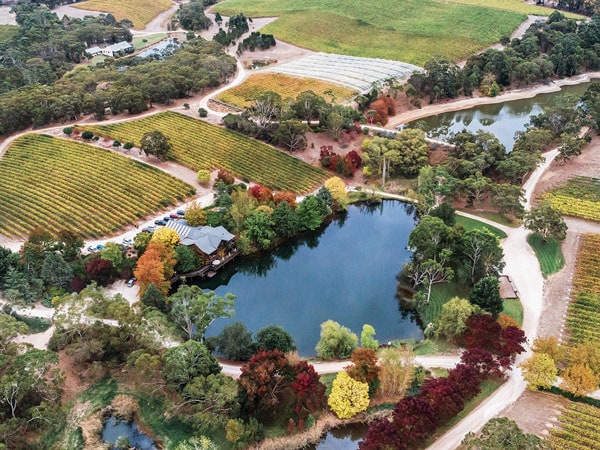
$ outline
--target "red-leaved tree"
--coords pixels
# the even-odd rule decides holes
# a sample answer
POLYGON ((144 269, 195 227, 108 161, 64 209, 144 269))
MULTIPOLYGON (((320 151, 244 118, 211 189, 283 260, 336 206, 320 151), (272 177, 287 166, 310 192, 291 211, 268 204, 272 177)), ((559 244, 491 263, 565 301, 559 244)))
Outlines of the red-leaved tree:
POLYGON ((296 196, 293 192, 287 191, 282 191, 275 193, 273 197, 273 202, 277 205, 284 201, 287 202, 288 206, 293 207, 291 208, 296 208, 296 196))
POLYGON ((256 199, 259 203, 263 204, 267 204, 273 200, 273 191, 266 187, 258 184, 253 186, 249 189, 250 195, 256 199))
POLYGON ((508 326, 501 331, 501 345, 499 350, 499 354, 506 357, 514 357, 514 355, 522 353, 525 350, 523 345, 527 340, 524 331, 519 328, 512 326, 508 326))
POLYGON ((86 262, 86 271, 89 279, 95 281, 100 285, 105 286, 109 283, 112 277, 113 271, 113 265, 111 261, 100 258, 95 258, 86 262))
POLYGON ((502 328, 490 314, 472 314, 467 320, 465 324, 467 329, 462 336, 462 342, 465 348, 482 348, 492 353, 496 353, 499 349, 501 344, 500 340, 502 328))
POLYGON ((423 385, 421 391, 421 396, 429 401, 431 405, 436 411, 436 415, 440 423, 445 423, 463 409, 464 405, 464 400, 461 394, 461 391, 454 381, 447 378, 435 378, 427 380, 423 385))
POLYGON ((321 378, 312 365, 303 360, 293 366, 294 378, 291 384, 292 389, 296 395, 295 413, 301 418, 306 418, 309 413, 313 413, 323 408, 326 403, 326 395, 325 397, 326 386, 318 380, 321 378))

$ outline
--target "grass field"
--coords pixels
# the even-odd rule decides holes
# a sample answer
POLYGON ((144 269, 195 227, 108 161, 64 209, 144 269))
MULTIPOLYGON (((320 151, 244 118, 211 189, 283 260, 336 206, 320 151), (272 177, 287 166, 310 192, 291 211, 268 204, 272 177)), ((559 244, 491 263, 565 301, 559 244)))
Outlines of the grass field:
POLYGON ((458 215, 456 215, 456 223, 461 225, 468 231, 474 229, 481 229, 485 228, 495 235, 500 239, 506 238, 507 236, 505 232, 495 227, 473 219, 458 215))
POLYGON ((215 10, 226 15, 242 12, 252 17, 281 16, 278 20, 266 26, 262 31, 273 34, 279 39, 318 51, 396 60, 422 65, 436 55, 443 56, 452 60, 462 59, 499 40, 503 36, 511 34, 526 17, 524 13, 488 7, 432 0, 379 0, 375 3, 356 0, 308 0, 300 2, 293 0, 255 0, 251 2, 244 0, 229 0, 214 6, 215 10))
MULTIPOLYGON (((450 0, 451 2, 475 6, 481 6, 498 9, 531 15, 548 16, 555 10, 550 8, 533 5, 521 0, 450 0)), ((581 18, 582 16, 564 11, 560 12, 568 17, 575 18, 581 18)))
POLYGON ((328 176, 326 172, 263 143, 193 118, 172 112, 165 112, 138 120, 100 126, 84 126, 80 127, 124 142, 131 141, 138 145, 145 132, 157 130, 170 138, 172 146, 172 159, 194 170, 222 168, 231 172, 243 180, 256 182, 277 190, 285 190, 300 193, 308 193, 323 183, 328 176))
POLYGON ((443 305, 452 298, 457 296, 463 298, 468 298, 469 291, 467 287, 461 284, 453 282, 448 282, 444 283, 440 283, 433 285, 430 299, 425 316, 420 318, 426 326, 429 322, 434 322, 441 311, 443 305))
POLYGON ((533 234, 529 235, 527 239, 529 244, 534 250, 539 262, 541 271, 544 277, 557 272, 563 267, 565 262, 560 242, 550 237, 546 243, 544 243, 540 234, 533 234))
POLYGON ((1 43, 8 40, 18 33, 18 29, 19 27, 15 25, 0 25, 0 43, 1 43))
POLYGON ((167 37, 167 33, 157 33, 152 35, 140 36, 134 36, 132 39, 132 44, 136 50, 155 44, 159 42, 163 39, 167 37))
POLYGON ((522 326, 523 320, 523 304, 518 300, 514 300, 510 299, 508 300, 504 300, 503 305, 503 309, 502 313, 507 315, 513 318, 522 326))
POLYGON ((288 98, 295 99, 297 95, 304 91, 310 90, 318 95, 323 96, 329 101, 348 101, 356 92, 346 88, 337 85, 314 79, 292 77, 282 74, 270 73, 268 74, 260 74, 254 75, 245 80, 243 84, 228 90, 217 96, 217 99, 223 102, 243 108, 251 106, 255 98, 260 94, 266 91, 273 91, 277 93, 284 99, 288 98))
POLYGON ((516 228, 516 227, 520 226, 520 222, 511 220, 506 216, 497 212, 489 211, 479 211, 467 209, 460 209, 460 211, 466 212, 466 213, 493 221, 505 226, 516 228))
POLYGON ((73 230, 82 235, 96 238, 109 235, 146 216, 183 200, 195 192, 193 187, 155 168, 109 151, 81 143, 35 134, 28 134, 14 141, 0 162, 0 217, 11 220, 0 220, 0 233, 10 236, 25 236, 37 225, 55 233, 65 228, 73 230))
POLYGON ((543 195, 543 198, 548 200, 553 207, 565 215, 583 218, 589 220, 600 221, 600 178, 595 178, 580 176, 576 176, 560 186, 543 195))
POLYGON ((98 11, 106 13, 111 13, 118 22, 124 19, 131 20, 136 30, 141 30, 160 13, 169 9, 172 5, 171 0, 130 0, 126 1, 118 0, 88 0, 83 2, 70 4, 72 7, 84 10, 93 11, 98 11))

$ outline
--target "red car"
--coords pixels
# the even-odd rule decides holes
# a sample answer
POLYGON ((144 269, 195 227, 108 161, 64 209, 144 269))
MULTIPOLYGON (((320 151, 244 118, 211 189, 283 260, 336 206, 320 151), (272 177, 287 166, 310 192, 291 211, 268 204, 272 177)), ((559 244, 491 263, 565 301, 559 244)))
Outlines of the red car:
POLYGON ((178 219, 182 217, 178 214, 174 213, 172 214, 171 214, 168 216, 172 219, 178 219))

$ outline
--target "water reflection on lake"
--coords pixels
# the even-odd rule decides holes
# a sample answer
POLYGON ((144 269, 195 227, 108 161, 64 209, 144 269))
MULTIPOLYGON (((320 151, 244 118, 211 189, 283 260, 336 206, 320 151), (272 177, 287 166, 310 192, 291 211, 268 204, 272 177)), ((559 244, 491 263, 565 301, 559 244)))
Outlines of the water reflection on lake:
MULTIPOLYGON (((130 446, 138 450, 157 450, 152 439, 140 431, 139 427, 136 422, 126 422, 118 420, 115 416, 111 416, 106 422, 102 432, 102 441, 111 444, 115 445, 121 436, 126 437, 130 446)), ((114 449, 118 447, 110 447, 114 449)))

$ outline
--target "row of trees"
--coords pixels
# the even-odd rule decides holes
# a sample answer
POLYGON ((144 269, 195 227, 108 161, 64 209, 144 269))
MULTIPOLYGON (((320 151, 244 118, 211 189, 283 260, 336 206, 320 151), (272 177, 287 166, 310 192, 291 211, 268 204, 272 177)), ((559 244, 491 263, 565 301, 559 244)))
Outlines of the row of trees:
POLYGON ((476 88, 486 95, 497 95, 502 87, 513 85, 526 85, 556 76, 560 77, 573 76, 583 70, 597 70, 600 66, 598 47, 600 43, 600 16, 594 15, 590 22, 583 21, 579 23, 574 19, 569 19, 555 10, 545 23, 534 23, 520 39, 504 39, 505 50, 489 49, 468 59, 463 69, 448 61, 439 58, 426 62, 424 73, 414 73, 409 79, 404 93, 416 104, 420 104, 420 98, 427 96, 430 103, 464 94, 470 96, 476 88))

